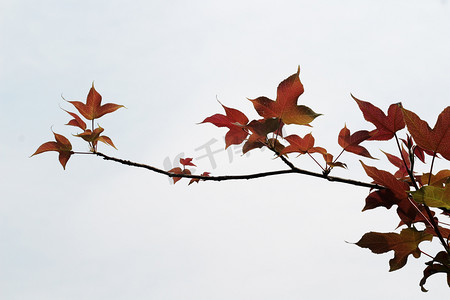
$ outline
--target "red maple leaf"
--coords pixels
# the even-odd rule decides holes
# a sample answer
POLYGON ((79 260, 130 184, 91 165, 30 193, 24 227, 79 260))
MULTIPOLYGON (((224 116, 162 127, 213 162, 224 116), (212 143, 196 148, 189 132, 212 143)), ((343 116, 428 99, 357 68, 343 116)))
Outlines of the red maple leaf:
POLYGON ((55 133, 53 133, 55 138, 55 141, 50 141, 43 144, 37 149, 35 153, 30 156, 33 156, 44 152, 51 151, 55 151, 59 153, 59 160, 64 169, 70 157, 73 153, 72 150, 72 146, 70 142, 67 138, 62 135, 55 133))
POLYGON ((196 166, 196 165, 192 163, 193 158, 180 158, 180 165, 181 163, 184 167, 187 166, 196 166))
POLYGON ((445 159, 450 160, 450 106, 448 106, 440 113, 433 129, 431 129, 427 122, 421 119, 413 112, 406 109, 402 109, 405 122, 408 128, 408 129, 417 145, 425 150, 429 150, 442 155, 445 159))
POLYGON ((366 120, 374 124, 377 128, 371 134, 370 140, 390 140, 394 135, 397 131, 403 129, 405 125, 402 114, 400 104, 393 104, 389 107, 387 117, 383 111, 369 102, 363 101, 358 99, 352 95, 350 96, 356 101, 366 120))
POLYGON ((75 106, 75 107, 86 119, 91 120, 99 118, 106 114, 113 112, 120 108, 125 106, 111 103, 106 103, 108 104, 101 105, 102 97, 95 89, 93 83, 87 97, 86 104, 79 101, 67 101, 75 106))
POLYGON ((253 104, 258 114, 264 118, 280 118, 284 124, 290 124, 307 125, 320 115, 316 113, 308 107, 303 105, 297 105, 298 97, 305 91, 299 78, 300 68, 298 66, 298 71, 280 83, 277 89, 277 97, 275 101, 263 96, 255 99, 249 99, 253 104))
POLYGON ((360 161, 367 175, 373 179, 375 183, 383 186, 387 188, 393 192, 396 197, 400 200, 408 198, 406 192, 409 191, 409 185, 405 182, 397 179, 394 175, 389 172, 382 170, 380 170, 375 167, 365 165, 362 161, 360 161))
MULTIPOLYGON (((169 173, 180 174, 184 174, 191 175, 191 171, 188 169, 186 169, 186 166, 196 166, 196 165, 192 163, 193 158, 180 158, 179 162, 183 167, 184 168, 176 167, 168 171, 169 173)), ((172 177, 174 182, 175 183, 182 179, 182 177, 172 177)), ((189 184, 192 183, 191 181, 189 184)), ((203 175, 206 176, 208 175, 203 175)))
POLYGON ((338 142, 341 147, 346 151, 373 159, 373 158, 370 154, 367 149, 359 145, 362 142, 369 139, 371 136, 370 132, 366 130, 361 130, 351 134, 345 125, 344 127, 340 132, 338 138, 338 142))
POLYGON ((245 140, 248 135, 248 130, 247 132, 246 126, 249 121, 245 114, 240 111, 239 110, 227 107, 221 104, 225 111, 226 115, 216 114, 205 119, 201 124, 209 122, 219 127, 227 127, 229 130, 225 136, 226 148, 227 148, 231 145, 236 144, 236 145, 240 144, 245 140))
POLYGON ((300 136, 296 135, 291 135, 284 138, 291 144, 289 146, 285 147, 281 153, 279 154, 281 154, 294 153, 292 152, 303 154, 309 153, 313 153, 317 152, 322 154, 326 154, 326 150, 324 148, 320 147, 314 147, 315 140, 311 133, 308 134, 306 134, 302 139, 300 136))
POLYGON ((394 175, 397 178, 403 178, 409 176, 408 170, 412 167, 410 162, 409 155, 403 147, 402 148, 402 158, 400 158, 391 154, 382 151, 387 157, 390 162, 395 166, 399 168, 398 169, 394 175))

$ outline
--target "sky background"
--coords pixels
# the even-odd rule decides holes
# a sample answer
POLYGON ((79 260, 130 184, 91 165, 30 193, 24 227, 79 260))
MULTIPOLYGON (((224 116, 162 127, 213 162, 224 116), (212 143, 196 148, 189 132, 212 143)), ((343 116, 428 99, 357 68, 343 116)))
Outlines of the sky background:
MULTIPOLYGON (((389 273, 388 261, 394 254, 375 255, 352 244, 368 231, 386 232, 395 230, 398 220, 393 212, 382 208, 361 213, 369 190, 297 175, 234 182, 202 183, 188 187, 186 179, 172 186, 165 176, 105 161, 93 156, 72 156, 64 172, 54 152, 28 158, 41 144, 54 138, 50 129, 67 136, 78 133, 77 128, 62 125, 71 118, 59 107, 74 110, 61 98, 84 101, 93 80, 104 101, 127 106, 98 120, 119 150, 100 145, 100 152, 162 168, 173 164, 179 154, 194 158, 200 172, 209 171, 215 175, 241 174, 286 168, 267 151, 256 150, 243 157, 237 147, 225 152, 223 137, 226 131, 210 124, 196 125, 206 117, 222 111, 216 98, 226 105, 240 109, 251 118, 258 118, 246 98, 275 97, 278 83, 301 67, 301 79, 306 89, 299 101, 324 115, 312 122, 313 128, 291 125, 286 132, 303 135, 312 131, 318 145, 338 154, 337 134, 346 123, 350 130, 370 129, 349 93, 387 110, 389 105, 400 101, 434 126, 437 115, 448 105, 450 62, 450 8, 447 1, 434 0, 382 1, 244 1, 131 1, 51 1, 1 0, 0 5, 0 119, 3 137, 0 148, 0 299, 383 299, 437 299, 449 296, 444 276, 434 275, 428 281, 429 294, 421 293, 418 284, 427 258, 411 259, 402 270, 389 273), (205 145, 212 142, 216 166, 205 156, 205 145)), ((335 170, 334 175, 368 181, 355 155, 345 154, 342 158, 350 170, 335 170)), ((379 148, 393 152, 393 141, 367 146, 374 157, 384 158, 379 148)), ((293 160, 300 167, 320 172, 309 160, 301 158, 293 160)), ((384 161, 363 160, 368 164, 392 171, 396 170, 384 161)), ((87 151, 85 144, 71 138, 76 150, 87 151)), ((423 250, 433 253, 438 249, 424 241, 423 250)))

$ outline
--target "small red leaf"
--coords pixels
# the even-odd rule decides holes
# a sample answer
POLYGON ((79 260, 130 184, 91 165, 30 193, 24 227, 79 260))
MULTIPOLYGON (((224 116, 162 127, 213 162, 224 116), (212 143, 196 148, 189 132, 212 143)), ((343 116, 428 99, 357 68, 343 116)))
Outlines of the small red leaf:
POLYGON ((192 163, 193 158, 180 158, 180 164, 182 164, 184 166, 196 166, 196 165, 192 163))
POLYGON ((351 152, 355 154, 374 159, 370 154, 367 149, 359 145, 362 142, 370 138, 370 133, 365 130, 358 131, 352 134, 351 135, 349 131, 346 126, 340 131, 338 138, 338 142, 341 147, 346 151, 351 152))
MULTIPOLYGON (((178 174, 185 174, 190 175, 191 173, 192 172, 188 169, 181 169, 179 166, 168 171, 169 173, 178 174)), ((174 182, 174 184, 180 180, 181 180, 182 177, 172 177, 174 182)))
POLYGON ((290 145, 283 149, 282 153, 280 154, 282 155, 295 152, 297 153, 304 154, 308 152, 311 148, 313 148, 315 140, 311 133, 310 134, 306 134, 303 138, 297 135, 291 135, 284 138, 290 143, 290 145))
MULTIPOLYGON (((201 180, 205 180, 204 179, 194 178, 192 178, 188 184, 189 185, 195 182, 197 183, 201 180)), ((208 172, 204 172, 199 176, 208 177, 210 176, 210 173, 208 172)))

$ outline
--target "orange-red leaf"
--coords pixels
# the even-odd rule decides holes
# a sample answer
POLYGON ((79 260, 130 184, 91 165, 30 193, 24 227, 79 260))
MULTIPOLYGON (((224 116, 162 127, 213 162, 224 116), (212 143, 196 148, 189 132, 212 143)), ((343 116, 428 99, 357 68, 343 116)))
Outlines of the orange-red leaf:
POLYGON ((74 136, 80 137, 84 140, 91 143, 93 147, 93 151, 95 152, 97 148, 98 141, 100 141, 117 149, 112 141, 108 136, 100 135, 104 130, 103 128, 99 126, 93 131, 89 129, 87 129, 83 132, 79 134, 78 134, 74 136))
POLYGON ((75 106, 75 107, 86 119, 91 120, 99 118, 106 114, 111 113, 124 106, 111 103, 106 103, 108 104, 101 105, 102 97, 95 89, 93 84, 88 94, 87 99, 85 104, 79 101, 67 101, 75 106))
POLYGON ((320 115, 316 113, 308 107, 303 105, 297 105, 298 97, 304 92, 304 88, 299 78, 300 68, 299 66, 297 72, 280 83, 277 89, 277 97, 275 101, 263 96, 255 99, 249 99, 260 116, 267 119, 270 118, 280 118, 284 124, 290 124, 307 125, 320 115))
POLYGON ((310 149, 314 147, 314 142, 315 142, 314 138, 311 133, 307 134, 302 138, 300 136, 296 135, 291 135, 284 138, 289 142, 290 145, 284 148, 281 154, 293 153, 294 152, 302 154, 308 153, 310 149))
POLYGON ((403 178, 408 176, 408 169, 410 169, 411 165, 410 161, 409 156, 405 149, 402 146, 402 158, 400 158, 391 154, 382 151, 387 157, 390 162, 394 165, 399 168, 394 175, 397 178, 403 178), (405 161, 402 160, 403 157, 405 161))
POLYGON ((379 254, 388 252, 392 250, 395 252, 394 257, 389 262, 391 271, 397 270, 403 267, 407 262, 407 257, 411 254, 416 258, 420 258, 421 252, 418 246, 422 241, 432 241, 433 236, 423 231, 419 231, 413 228, 406 228, 401 231, 400 234, 392 232, 390 233, 385 233, 371 232, 364 234, 362 238, 355 244, 360 247, 369 249, 374 253, 379 254))
POLYGON ((360 161, 367 175, 373 179, 375 183, 383 186, 391 190, 395 195, 399 199, 407 199, 407 191, 409 191, 409 185, 405 182, 397 179, 395 176, 388 172, 383 170, 380 170, 374 167, 365 165, 362 161, 360 161))
POLYGON ((44 152, 51 151, 55 151, 59 153, 59 160, 64 169, 70 157, 73 153, 72 150, 72 146, 70 142, 67 138, 62 135, 55 133, 54 132, 55 141, 46 142, 39 147, 34 154, 30 155, 33 156, 44 152))
POLYGON ((364 116, 367 121, 373 123, 377 128, 371 135, 370 140, 390 140, 394 135, 397 131, 403 129, 405 126, 401 109, 399 104, 393 104, 389 107, 387 117, 383 111, 369 102, 363 101, 358 99, 352 95, 352 97, 357 103, 364 116))
POLYGON ((338 142, 341 147, 346 151, 373 159, 373 158, 370 154, 367 149, 359 145, 362 142, 370 138, 370 133, 365 130, 358 131, 350 135, 350 131, 349 131, 345 125, 344 127, 340 132, 338 138, 338 142))
POLYGON ((450 160, 450 106, 448 106, 440 113, 433 129, 431 129, 427 122, 421 119, 413 112, 406 109, 402 109, 404 117, 404 119, 409 131, 417 145, 424 149, 429 150, 442 155, 445 159, 450 160))
POLYGON ((221 104, 225 111, 226 115, 216 114, 205 119, 201 124, 209 122, 213 124, 218 127, 227 127, 229 130, 225 136, 226 148, 234 144, 241 144, 245 140, 248 135, 248 131, 246 130, 246 126, 249 120, 243 113, 236 109, 230 108, 225 106, 221 104))
POLYGON ((111 139, 107 136, 106 136, 102 135, 104 136, 99 136, 98 141, 100 141, 106 144, 111 146, 117 150, 116 146, 114 144, 111 139))
POLYGON ((80 137, 86 141, 89 142, 94 142, 98 140, 100 136, 100 134, 105 130, 101 127, 98 127, 93 131, 89 129, 88 129, 81 133, 74 136, 80 137))
POLYGON ((64 110, 65 111, 73 117, 75 118, 71 120, 65 125, 69 125, 78 127, 82 129, 82 130, 86 130, 87 127, 86 124, 77 114, 64 110))

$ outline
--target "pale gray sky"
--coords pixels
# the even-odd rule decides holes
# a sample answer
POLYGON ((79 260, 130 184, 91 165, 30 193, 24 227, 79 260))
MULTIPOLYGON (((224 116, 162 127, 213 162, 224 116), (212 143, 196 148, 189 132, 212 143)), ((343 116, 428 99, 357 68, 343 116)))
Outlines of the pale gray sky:
MULTIPOLYGON (((450 7, 445 1, 347 1, 231 1, 116 1, 57 1, 1 0, 0 5, 0 121, 4 132, 0 149, 0 299, 294 299, 439 299, 449 294, 443 276, 430 277, 428 294, 421 293, 418 285, 426 259, 411 260, 404 269, 389 274, 388 261, 394 254, 375 255, 352 244, 368 231, 392 232, 397 226, 396 212, 382 209, 361 213, 368 190, 301 176, 276 177, 244 182, 204 183, 187 187, 184 181, 171 185, 160 175, 85 156, 73 156, 64 172, 53 152, 29 158, 39 145, 53 138, 50 128, 69 137, 78 130, 64 126, 70 117, 58 107, 71 108, 61 99, 84 100, 93 80, 104 101, 122 104, 128 107, 99 120, 120 151, 100 145, 100 150, 110 155, 163 167, 165 160, 172 160, 181 152, 193 157, 201 157, 205 150, 195 150, 214 139, 213 150, 223 149, 223 130, 210 125, 195 125, 206 117, 222 110, 215 98, 256 118, 248 99, 264 95, 274 99, 278 83, 301 67, 301 78, 306 90, 299 100, 323 115, 312 123, 314 129, 294 125, 287 130, 302 135, 312 130, 318 144, 338 153, 337 135, 345 122, 352 131, 368 128, 349 93, 387 110, 389 104, 401 101, 433 125, 439 112, 448 105, 450 64, 450 7)), ((217 167, 213 168, 207 158, 197 159, 198 169, 218 174, 239 174, 285 167, 266 152, 253 151, 248 157, 222 150, 215 155, 217 167)), ((334 175, 370 181, 361 170, 357 156, 346 154, 343 158, 350 170, 338 170, 334 175)), ((393 145, 373 144, 369 149, 375 157, 383 158, 379 148, 390 151, 393 145)), ((385 161, 364 162, 394 171, 385 161)), ((301 159, 297 163, 318 172, 309 161, 301 159)), ((85 144, 74 141, 75 148, 86 150, 85 144)), ((425 250, 436 251, 424 242, 425 250)))

